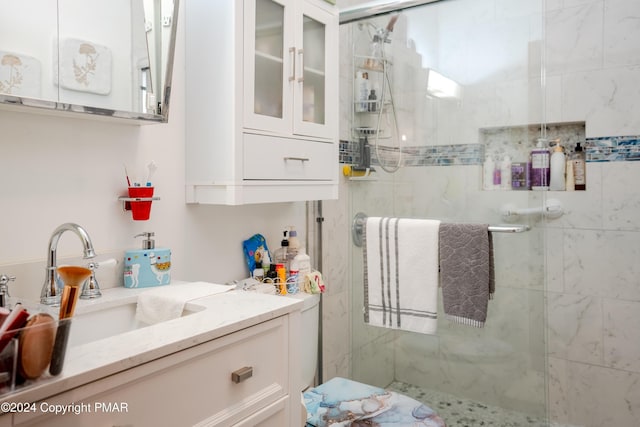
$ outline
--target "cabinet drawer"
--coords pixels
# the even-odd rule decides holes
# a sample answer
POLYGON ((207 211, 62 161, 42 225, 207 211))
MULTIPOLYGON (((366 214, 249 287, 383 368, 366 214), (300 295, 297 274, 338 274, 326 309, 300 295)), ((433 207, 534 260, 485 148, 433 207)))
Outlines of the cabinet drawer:
MULTIPOLYGON (((289 402, 288 398, 284 398, 248 417, 239 423, 234 425, 233 427, 280 427, 287 426, 288 422, 288 415, 287 411, 289 402)), ((300 425, 307 424, 301 420, 300 425)))
POLYGON ((329 180, 336 179, 336 157, 334 153, 335 148, 333 143, 329 143, 307 140, 293 139, 251 134, 246 133, 244 137, 243 150, 243 179, 248 180, 329 180))
POLYGON ((53 397, 46 400, 48 404, 68 405, 73 402, 78 406, 84 404, 88 409, 79 414, 69 413, 57 416, 47 415, 33 419, 25 416, 14 420, 16 425, 56 427, 80 427, 92 425, 173 426, 186 425, 213 426, 230 426, 286 397, 288 393, 288 324, 282 317, 255 326, 197 346, 53 397), (252 375, 236 384, 232 380, 232 373, 244 367, 252 367, 252 375), (117 404, 119 410, 99 410, 95 404, 117 404))

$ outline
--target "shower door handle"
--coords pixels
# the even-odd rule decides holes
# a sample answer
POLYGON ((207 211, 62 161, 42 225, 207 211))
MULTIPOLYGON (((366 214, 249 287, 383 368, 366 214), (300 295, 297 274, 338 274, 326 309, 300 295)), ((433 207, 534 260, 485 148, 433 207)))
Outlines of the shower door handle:
POLYGON ((300 75, 297 80, 300 84, 304 82, 304 49, 299 49, 298 51, 298 55, 300 59, 300 75))
POLYGON ((291 65, 291 71, 290 75, 288 79, 289 82, 295 81, 295 72, 296 68, 295 63, 295 47, 290 47, 289 50, 291 65))

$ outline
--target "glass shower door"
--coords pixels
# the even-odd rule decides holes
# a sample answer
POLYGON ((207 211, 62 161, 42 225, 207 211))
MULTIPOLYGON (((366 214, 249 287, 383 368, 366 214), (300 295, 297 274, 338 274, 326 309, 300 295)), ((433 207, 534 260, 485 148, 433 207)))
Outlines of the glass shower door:
MULTIPOLYGON (((392 141, 369 139, 375 173, 365 179, 351 178, 341 196, 348 197, 350 219, 360 211, 366 215, 434 219, 457 223, 504 224, 500 207, 510 204, 525 207, 540 207, 544 198, 540 192, 511 190, 511 185, 496 191, 482 190, 482 164, 487 154, 499 165, 507 155, 514 163, 527 161, 529 151, 544 131, 543 92, 541 71, 542 1, 517 0, 515 5, 498 9, 492 1, 450 0, 401 11, 392 33, 384 34, 390 19, 389 15, 349 24, 353 50, 341 53, 341 60, 358 68, 354 58, 370 56, 376 35, 390 38, 382 45, 389 64, 390 99, 378 101, 387 108, 393 108, 398 121, 398 136, 392 141), (395 173, 385 173, 374 153, 402 150, 402 167, 395 173), (447 80, 444 87, 432 87, 431 70, 447 80)), ((428 335, 367 325, 363 317, 363 252, 361 247, 351 246, 351 377, 358 381, 397 390, 423 401, 437 411, 452 426, 456 421, 472 425, 547 425, 545 316, 544 233, 538 217, 522 217, 515 222, 532 228, 525 233, 493 233, 496 285, 495 298, 489 301, 487 322, 482 329, 445 320, 440 291, 437 334, 428 335)), ((353 135, 366 124, 358 122, 364 115, 352 110, 359 105, 352 89, 341 92, 341 105, 351 106, 349 129, 340 132, 353 135)), ((352 88, 354 74, 343 87, 352 88)))

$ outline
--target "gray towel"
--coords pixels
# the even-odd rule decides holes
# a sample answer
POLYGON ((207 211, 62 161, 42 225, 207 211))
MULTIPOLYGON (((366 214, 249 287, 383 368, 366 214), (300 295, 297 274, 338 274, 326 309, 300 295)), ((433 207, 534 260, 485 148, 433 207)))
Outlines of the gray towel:
POLYGON ((449 224, 441 223, 439 232, 440 279, 442 290, 445 317, 452 321, 483 328, 487 315, 488 300, 493 296, 495 288, 492 240, 487 224, 449 224))

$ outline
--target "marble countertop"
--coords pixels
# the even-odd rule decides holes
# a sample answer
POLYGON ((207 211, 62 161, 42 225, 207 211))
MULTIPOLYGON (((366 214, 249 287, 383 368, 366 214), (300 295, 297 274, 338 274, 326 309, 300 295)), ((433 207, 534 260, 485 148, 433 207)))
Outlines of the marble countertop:
MULTIPOLYGON (((162 357, 298 310, 302 309, 304 302, 300 299, 242 291, 232 290, 228 292, 192 300, 186 303, 185 310, 194 311, 190 315, 137 329, 111 337, 68 348, 66 354, 64 368, 61 374, 55 377, 41 378, 35 383, 9 394, 0 397, 0 402, 36 402, 85 384, 162 357)), ((156 288, 129 289, 121 287, 102 290, 102 297, 95 300, 79 300, 75 312, 76 316, 106 307, 136 302, 138 294, 156 288)), ((171 286, 179 286, 186 282, 172 282, 171 286)))

